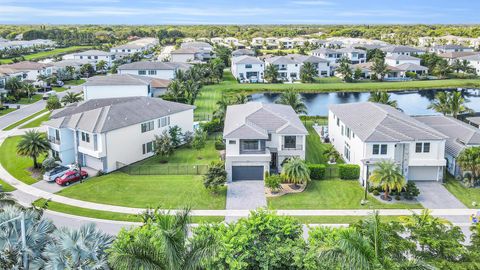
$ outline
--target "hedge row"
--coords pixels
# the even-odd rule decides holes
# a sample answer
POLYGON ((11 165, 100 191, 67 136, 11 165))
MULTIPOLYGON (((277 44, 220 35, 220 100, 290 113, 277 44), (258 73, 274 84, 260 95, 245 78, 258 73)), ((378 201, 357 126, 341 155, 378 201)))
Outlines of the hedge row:
POLYGON ((319 180, 324 179, 325 174, 326 170, 326 165, 322 164, 308 164, 308 167, 310 171, 310 178, 313 180, 319 180))
MULTIPOLYGON (((354 180, 359 179, 360 175, 360 168, 358 165, 350 164, 340 164, 336 165, 331 165, 336 167, 338 171, 338 176, 340 179, 349 180, 354 180)), ((325 179, 326 169, 327 171, 327 165, 323 164, 308 164, 308 167, 310 171, 310 178, 313 180, 320 180, 325 179)))

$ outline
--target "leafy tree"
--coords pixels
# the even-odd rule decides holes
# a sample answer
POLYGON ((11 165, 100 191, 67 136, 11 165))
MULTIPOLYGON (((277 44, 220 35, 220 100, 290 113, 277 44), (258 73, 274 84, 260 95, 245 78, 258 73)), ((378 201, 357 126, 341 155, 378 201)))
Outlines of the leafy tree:
POLYGON ((61 102, 65 104, 76 103, 82 101, 82 98, 80 93, 67 92, 65 96, 61 99, 61 102))
POLYGON ((154 146, 154 150, 155 154, 161 157, 169 157, 174 151, 174 147, 171 139, 167 131, 168 130, 164 130, 160 136, 156 135, 155 137, 154 146))
POLYGON ((175 148, 177 148, 181 143, 181 138, 182 132, 181 134, 181 129, 179 126, 175 125, 176 126, 170 127, 168 131, 172 146, 175 148))
POLYGON ((333 145, 329 144, 325 150, 324 150, 323 154, 324 156, 329 162, 334 163, 340 158, 340 154, 338 152, 334 147, 333 145))
POLYGON ((287 181, 296 185, 306 183, 310 181, 310 171, 304 160, 303 160, 298 157, 295 157, 291 158, 283 165, 282 170, 282 174, 286 180, 287 181))
POLYGON ((80 73, 84 76, 88 78, 89 77, 94 74, 95 74, 95 70, 93 66, 91 64, 87 63, 87 64, 82 65, 80 69, 80 73))
POLYGON ((385 76, 388 72, 388 67, 383 58, 375 58, 372 65, 372 71, 374 79, 378 80, 379 81, 383 81, 383 80, 385 76))
POLYGON ((280 97, 276 102, 276 103, 291 106, 294 111, 298 114, 307 114, 307 109, 303 99, 300 95, 292 90, 288 90, 284 92, 283 92, 280 97))
POLYGON ((56 95, 52 95, 47 99, 46 108, 47 110, 52 111, 61 108, 62 106, 57 96, 56 95))
POLYGON ((52 240, 46 247, 42 255, 45 259, 45 263, 44 267, 47 269, 108 269, 106 249, 113 243, 113 237, 106 234, 96 229, 94 223, 83 225, 79 230, 68 228, 62 228, 56 231, 53 235, 52 240))
POLYGON ((344 81, 347 82, 351 82, 353 78, 351 77, 353 76, 351 67, 350 66, 349 60, 345 58, 343 58, 340 60, 340 64, 336 70, 343 78, 344 81))
POLYGON ((204 148, 206 144, 207 136, 207 132, 201 128, 199 128, 194 131, 194 134, 192 142, 192 147, 198 150, 204 148))
POLYGON ((434 101, 427 107, 445 115, 450 115, 454 117, 454 118, 458 118, 458 114, 467 113, 473 111, 464 104, 470 100, 463 98, 461 92, 455 91, 450 92, 440 92, 436 94, 434 101))
POLYGON ((279 74, 278 67, 275 65, 267 65, 265 69, 264 76, 264 78, 267 82, 272 83, 277 83, 279 74))
POLYGON ((385 53, 381 50, 377 48, 374 49, 368 50, 367 51, 367 62, 369 62, 374 59, 380 58, 384 59, 385 57, 385 53))
POLYGON ((307 63, 304 63, 300 70, 300 76, 302 83, 310 83, 314 82, 316 77, 318 77, 318 73, 317 70, 313 64, 314 63, 309 62, 305 62, 307 63))
POLYGON ((440 78, 444 78, 451 72, 450 65, 449 65, 447 60, 443 59, 440 59, 435 65, 433 69, 432 73, 440 78))
POLYGON ((472 179, 470 179, 469 187, 470 186, 474 186, 475 182, 479 180, 480 174, 480 147, 476 146, 478 147, 468 147, 463 150, 459 155, 457 158, 457 162, 461 168, 463 172, 470 172, 472 175, 472 179))
POLYGON ((187 131, 183 134, 183 138, 182 139, 185 144, 185 145, 190 146, 191 146, 193 139, 193 132, 189 131, 187 131))
POLYGON ((32 158, 33 162, 34 168, 38 169, 40 166, 37 161, 38 157, 42 155, 47 154, 50 149, 50 145, 44 133, 42 133, 36 130, 30 130, 25 132, 17 146, 17 154, 21 156, 26 156, 32 158))
POLYGON ((389 194, 391 190, 401 191, 404 186, 406 185, 406 181, 400 170, 394 161, 388 160, 376 162, 375 167, 376 167, 369 178, 369 181, 375 186, 380 186, 386 192, 382 197, 383 199, 388 200, 390 199, 389 194))
POLYGON ((211 191, 216 194, 217 194, 220 188, 221 187, 225 185, 227 178, 227 173, 225 170, 225 166, 223 162, 212 162, 208 167, 207 173, 204 175, 203 179, 205 188, 211 191))
POLYGON ((100 61, 96 63, 96 68, 97 72, 102 72, 106 70, 107 70, 108 65, 106 61, 102 60, 100 60, 100 61))
POLYGON ((396 100, 391 100, 391 95, 384 91, 379 91, 375 92, 372 92, 368 100, 371 102, 374 102, 384 104, 391 106, 395 108, 398 108, 398 104, 396 100))
MULTIPOLYGON (((230 48, 223 46, 215 46, 214 51, 215 54, 217 58, 222 60, 223 64, 225 67, 229 67, 230 65, 230 58, 232 51, 230 48)), ((223 70, 222 71, 223 73, 223 70)))
POLYGON ((356 67, 353 73, 353 79, 357 81, 361 79, 362 78, 362 74, 363 74, 361 69, 357 67, 357 69, 356 67))

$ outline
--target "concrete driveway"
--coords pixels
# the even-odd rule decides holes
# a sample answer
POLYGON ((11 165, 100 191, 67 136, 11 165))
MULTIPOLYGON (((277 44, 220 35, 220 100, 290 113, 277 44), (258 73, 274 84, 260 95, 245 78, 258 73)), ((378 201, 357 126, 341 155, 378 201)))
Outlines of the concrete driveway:
MULTIPOLYGON (((256 209, 260 207, 266 207, 267 204, 265 195, 264 186, 264 182, 261 180, 257 180, 253 181, 250 180, 246 181, 237 181, 228 183, 226 206, 226 210, 252 210, 256 209)), ((234 221, 238 219, 238 217, 227 217, 226 220, 228 222, 234 221)))
POLYGON ((420 191, 420 195, 416 198, 425 208, 432 209, 463 209, 467 207, 462 203, 444 187, 440 182, 415 182, 420 191))

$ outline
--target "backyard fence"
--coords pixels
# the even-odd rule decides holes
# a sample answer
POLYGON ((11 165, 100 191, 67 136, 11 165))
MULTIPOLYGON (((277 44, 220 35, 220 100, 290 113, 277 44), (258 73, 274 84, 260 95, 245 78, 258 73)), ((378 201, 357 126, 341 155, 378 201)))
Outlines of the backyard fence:
POLYGON ((208 165, 204 164, 174 164, 170 165, 132 165, 124 167, 120 170, 126 173, 132 175, 204 175, 207 171, 208 165))
POLYGON ((324 179, 334 179, 339 177, 339 170, 337 165, 333 165, 333 164, 331 165, 327 165, 325 171, 324 179))

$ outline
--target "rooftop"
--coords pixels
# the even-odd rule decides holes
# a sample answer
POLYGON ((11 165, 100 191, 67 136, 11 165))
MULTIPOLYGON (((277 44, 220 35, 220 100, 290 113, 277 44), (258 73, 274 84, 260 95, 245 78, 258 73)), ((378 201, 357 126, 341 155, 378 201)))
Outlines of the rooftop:
POLYGON ((243 55, 243 56, 232 57, 231 62, 232 60, 232 64, 263 64, 263 61, 255 57, 247 55, 243 55))
POLYGON ((415 53, 424 52, 424 50, 422 49, 417 48, 408 46, 400 45, 391 45, 393 46, 388 46, 380 48, 381 50, 385 52, 396 53, 406 52, 415 53))
POLYGON ((84 86, 103 86, 124 85, 149 85, 156 79, 151 77, 145 76, 136 75, 128 74, 111 74, 113 75, 101 76, 95 76, 88 79, 84 86))
POLYGON ((86 50, 88 51, 74 53, 74 55, 83 56, 109 56, 113 53, 99 50, 86 50))
POLYGON ((134 62, 122 65, 117 68, 120 70, 163 70, 188 69, 192 66, 191 65, 184 63, 171 62, 151 61, 137 61, 139 62, 134 62))

